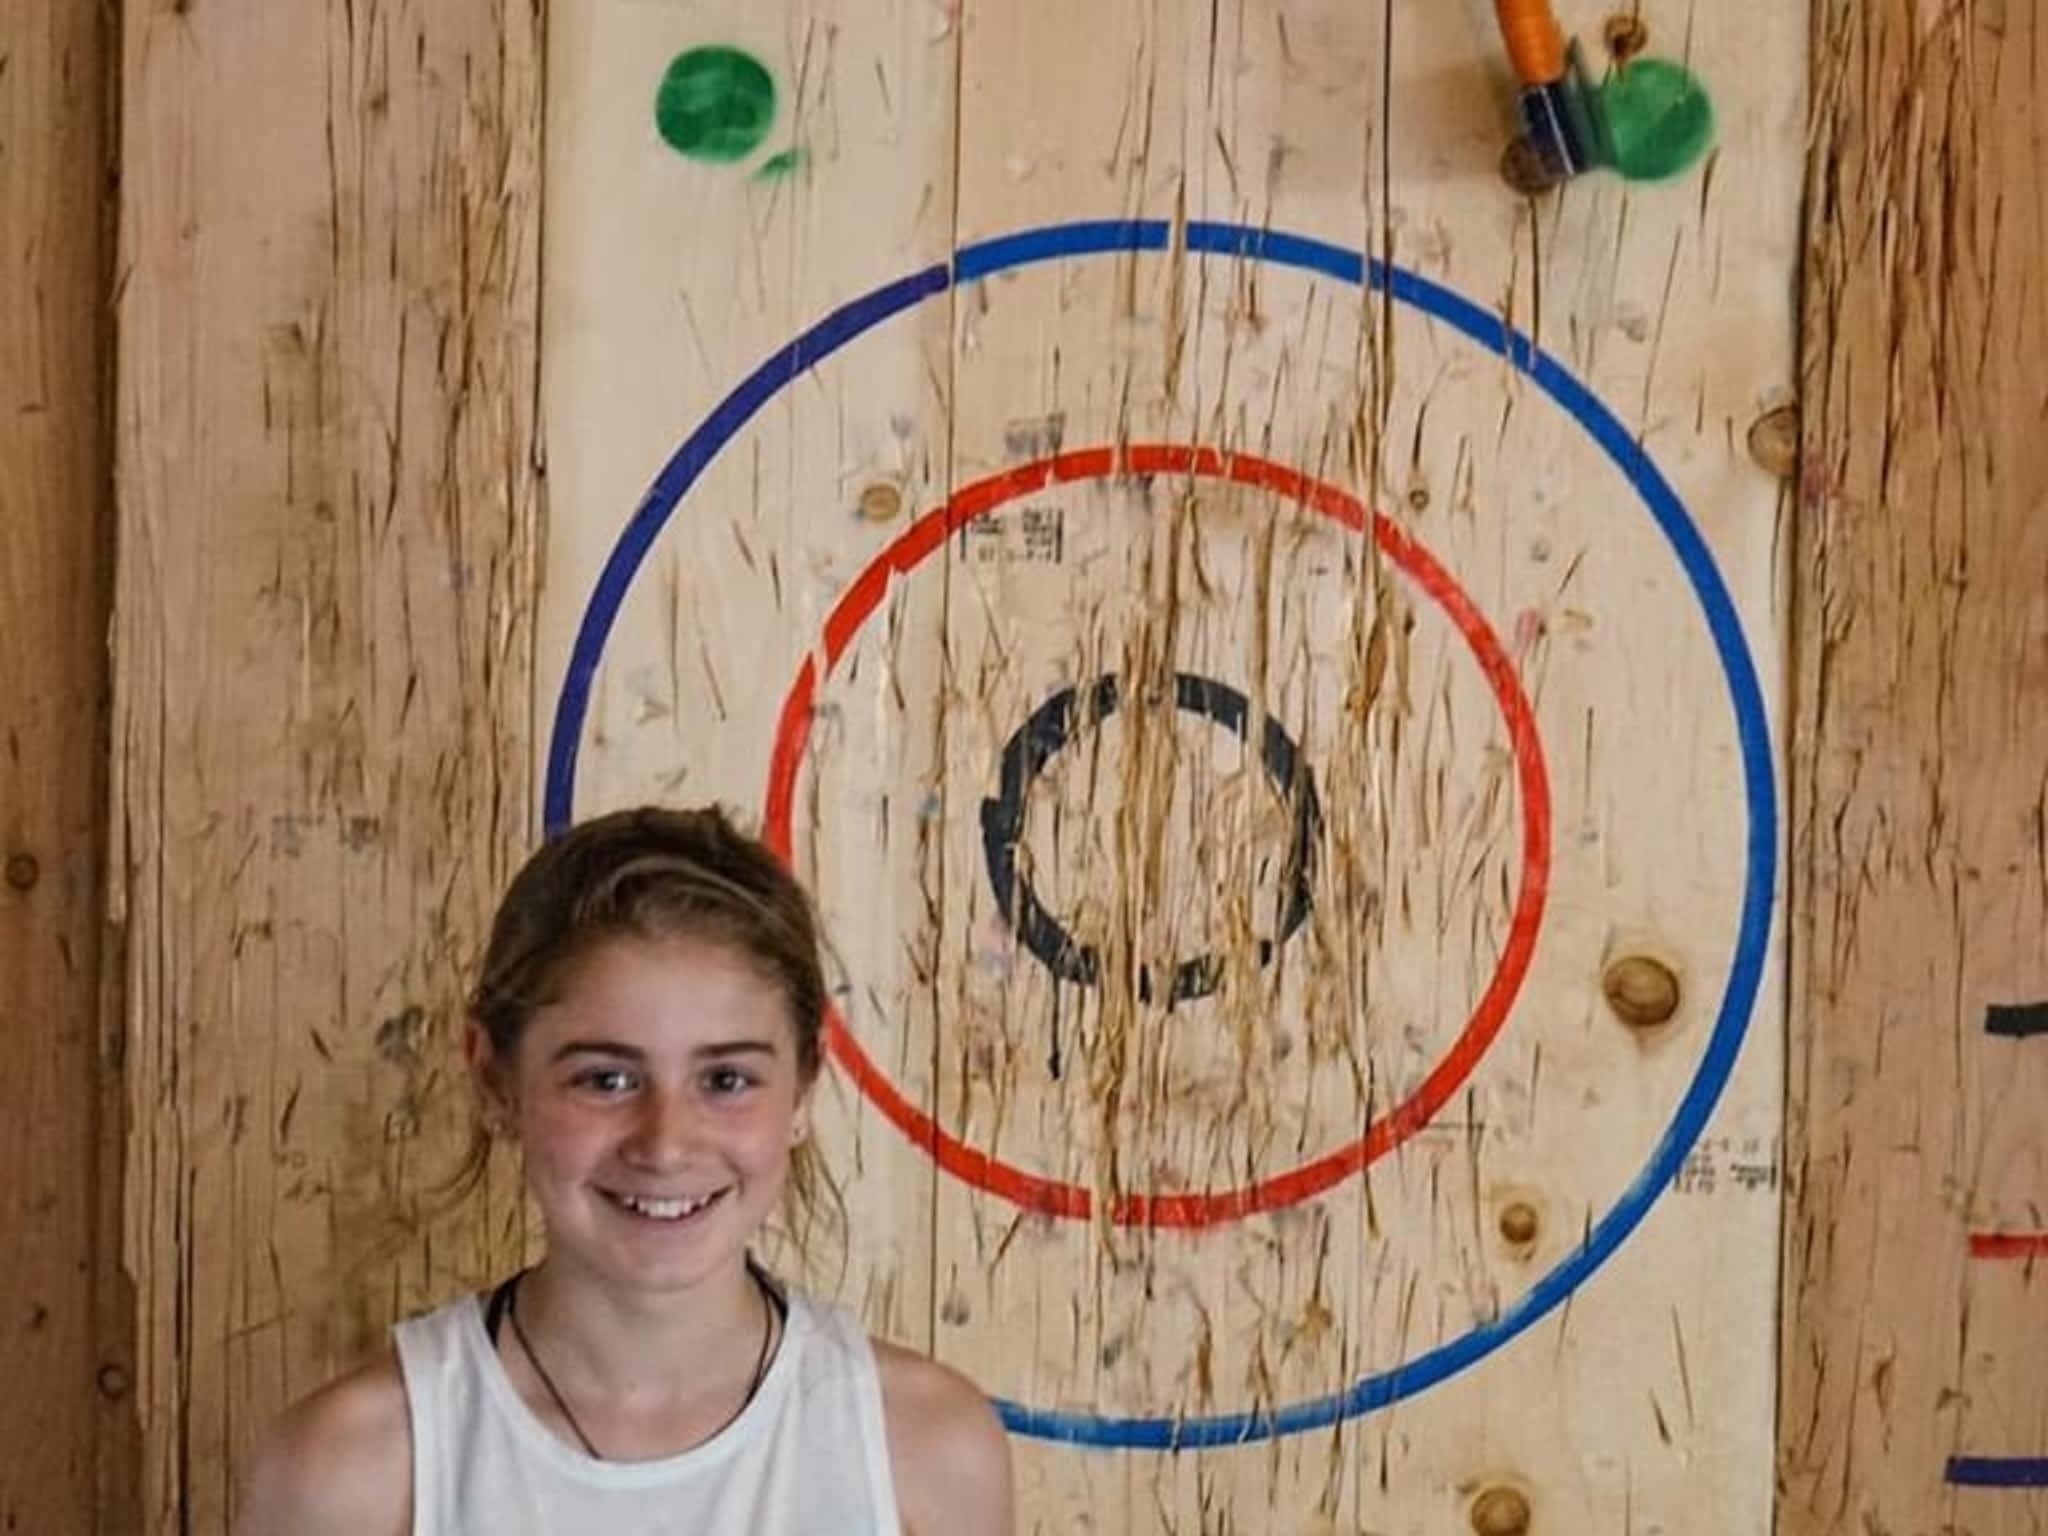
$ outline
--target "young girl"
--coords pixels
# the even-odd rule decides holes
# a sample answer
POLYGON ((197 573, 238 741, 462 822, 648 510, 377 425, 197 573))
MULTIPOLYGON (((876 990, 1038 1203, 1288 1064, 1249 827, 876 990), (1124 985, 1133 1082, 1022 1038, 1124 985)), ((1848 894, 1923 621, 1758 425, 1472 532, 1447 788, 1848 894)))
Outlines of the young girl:
POLYGON ((682 813, 645 809, 586 822, 541 849, 513 881, 494 924, 465 1039, 488 1127, 516 1139, 547 1236, 546 1259, 483 1296, 468 1295, 395 1329, 393 1350, 299 1403, 264 1438, 250 1472, 239 1536, 489 1533, 733 1533, 738 1536, 974 1536, 1011 1531, 1007 1441, 987 1402, 964 1378, 925 1358, 867 1337, 847 1313, 785 1288, 750 1258, 749 1243, 785 1193, 816 1196, 807 1138, 826 1001, 814 920, 805 894, 771 854, 713 810, 682 813))

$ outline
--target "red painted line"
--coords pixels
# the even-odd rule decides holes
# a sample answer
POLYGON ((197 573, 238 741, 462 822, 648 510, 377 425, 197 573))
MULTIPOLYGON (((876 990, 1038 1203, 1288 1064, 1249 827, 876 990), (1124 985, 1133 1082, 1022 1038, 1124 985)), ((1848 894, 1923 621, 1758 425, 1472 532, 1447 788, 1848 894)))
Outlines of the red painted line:
MULTIPOLYGON (((881 603, 894 579, 909 574, 962 527, 1048 485, 1130 474, 1176 474, 1223 480, 1273 492, 1356 532, 1370 529, 1376 545, 1454 624, 1481 668, 1505 721, 1516 766, 1522 817, 1522 868, 1509 928, 1495 971, 1458 1038, 1420 1085, 1349 1144, 1287 1172, 1234 1189, 1160 1195, 1123 1194, 1107 1213, 1116 1225, 1200 1228, 1300 1203, 1337 1185, 1406 1141, 1440 1112, 1475 1070, 1505 1025, 1532 958, 1547 898, 1551 834, 1549 783, 1535 717, 1509 655, 1468 594, 1419 543, 1342 490, 1265 459, 1190 444, 1138 444, 1070 452, 1009 469, 966 486, 899 536, 856 577, 826 619, 819 653, 805 659, 783 705, 773 745, 763 808, 765 838, 786 863, 791 862, 793 793, 808 741, 815 690, 881 603)), ((832 1057, 887 1119, 955 1178, 1033 1212, 1074 1220, 1091 1217, 1095 1202, 1089 1188, 1027 1172, 954 1138, 905 1096, 865 1052, 836 1009, 828 1009, 827 1036, 832 1057)))
POLYGON ((807 738, 815 686, 816 658, 806 657, 782 708, 771 756, 764 811, 767 827, 781 830, 772 843, 787 864, 790 860, 788 837, 796 778, 801 764, 804 742, 807 738))
POLYGON ((1979 1232, 1969 1235, 1969 1253, 1972 1258, 1992 1260, 2016 1260, 2048 1256, 2048 1232, 1979 1232))

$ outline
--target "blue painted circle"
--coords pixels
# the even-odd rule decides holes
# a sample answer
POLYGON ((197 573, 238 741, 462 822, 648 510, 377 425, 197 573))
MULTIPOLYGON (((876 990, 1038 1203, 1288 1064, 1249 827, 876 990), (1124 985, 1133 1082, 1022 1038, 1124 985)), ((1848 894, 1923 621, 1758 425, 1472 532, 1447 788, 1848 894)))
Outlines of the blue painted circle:
MULTIPOLYGON (((1420 1393, 1493 1353, 1558 1307, 1617 1250, 1676 1176, 1730 1078, 1759 992, 1773 917, 1779 815, 1768 718, 1754 662, 1728 589, 1702 537, 1674 490, 1623 424, 1558 361, 1496 315, 1418 274, 1306 237, 1222 223, 1196 222, 1182 230, 1186 252, 1273 263, 1364 287, 1431 316, 1517 368, 1575 420, 1633 487, 1677 559, 1699 603, 1726 681, 1737 730, 1748 812, 1744 893, 1729 977, 1701 1063, 1647 1163, 1582 1243, 1494 1320, 1335 1394, 1248 1413, 1187 1419, 1104 1416, 998 1401, 1004 1423, 1017 1434, 1089 1446, 1167 1450, 1236 1444, 1327 1427, 1420 1393)), ((551 836, 571 820, 577 752, 597 665, 626 592, 657 535, 712 459, 773 396, 808 369, 889 318, 949 288, 1038 263, 1120 252, 1165 251, 1172 233, 1165 221, 1088 221, 1036 228, 964 246, 951 259, 883 286, 834 311, 757 367, 692 431, 662 469, 615 543, 582 617, 557 702, 544 786, 544 824, 551 836)))

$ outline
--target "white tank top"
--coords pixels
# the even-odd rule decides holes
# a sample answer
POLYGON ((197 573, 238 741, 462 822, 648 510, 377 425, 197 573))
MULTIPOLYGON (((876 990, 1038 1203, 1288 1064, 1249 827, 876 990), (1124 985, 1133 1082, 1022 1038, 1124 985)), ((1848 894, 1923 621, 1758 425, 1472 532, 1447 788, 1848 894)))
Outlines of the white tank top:
POLYGON ((543 1426, 515 1391, 485 1331, 482 1307, 473 1293, 395 1328, 394 1338, 411 1416, 414 1536, 570 1536, 584 1532, 620 1536, 902 1536, 891 1479, 876 1363, 868 1338, 852 1315, 791 1292, 783 1340, 752 1402, 714 1439, 674 1457, 642 1462, 599 1462, 565 1443, 543 1426))

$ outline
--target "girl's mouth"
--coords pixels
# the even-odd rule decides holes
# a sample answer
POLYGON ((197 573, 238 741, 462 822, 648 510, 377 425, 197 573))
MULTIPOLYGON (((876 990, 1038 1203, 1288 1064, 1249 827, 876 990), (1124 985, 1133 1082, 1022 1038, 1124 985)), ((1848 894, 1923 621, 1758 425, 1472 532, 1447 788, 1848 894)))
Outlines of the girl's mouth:
POLYGON ((717 1205, 730 1190, 722 1189, 701 1196, 664 1198, 626 1194, 607 1190, 601 1192, 616 1207, 640 1219, 669 1224, 685 1223, 702 1215, 717 1205))

